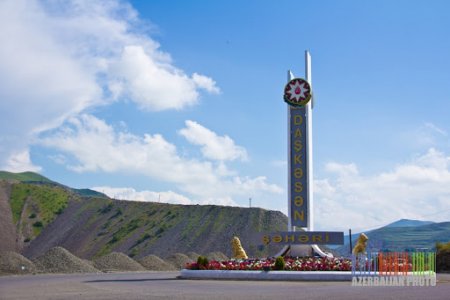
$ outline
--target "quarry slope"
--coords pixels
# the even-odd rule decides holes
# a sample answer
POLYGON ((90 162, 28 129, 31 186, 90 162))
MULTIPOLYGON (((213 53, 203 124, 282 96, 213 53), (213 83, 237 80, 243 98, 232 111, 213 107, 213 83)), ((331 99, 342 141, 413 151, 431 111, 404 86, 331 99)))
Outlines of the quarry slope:
POLYGON ((182 253, 193 252, 204 254, 215 251, 220 251, 231 257, 230 241, 234 235, 238 235, 249 256, 265 256, 274 255, 279 249, 273 246, 263 246, 256 233, 261 232, 284 231, 287 225, 287 217, 280 212, 254 208, 229 207, 210 205, 178 205, 161 203, 128 201, 111 199, 103 195, 85 196, 90 191, 84 190, 82 194, 77 190, 69 188, 51 181, 23 181, 4 179, 0 181, 0 228, 1 250, 18 252, 30 258, 34 258, 56 246, 61 246, 80 258, 91 259, 114 252, 121 252, 138 259, 152 254, 162 257, 178 252, 182 253))

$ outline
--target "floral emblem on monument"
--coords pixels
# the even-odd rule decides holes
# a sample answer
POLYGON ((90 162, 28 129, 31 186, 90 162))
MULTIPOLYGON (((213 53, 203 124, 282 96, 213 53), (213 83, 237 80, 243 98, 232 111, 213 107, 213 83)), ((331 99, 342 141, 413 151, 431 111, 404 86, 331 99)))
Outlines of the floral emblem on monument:
POLYGON ((289 83, 285 86, 284 93, 284 101, 293 106, 304 106, 310 101, 311 97, 311 88, 309 84, 306 80, 299 78, 295 78, 288 82, 289 83))

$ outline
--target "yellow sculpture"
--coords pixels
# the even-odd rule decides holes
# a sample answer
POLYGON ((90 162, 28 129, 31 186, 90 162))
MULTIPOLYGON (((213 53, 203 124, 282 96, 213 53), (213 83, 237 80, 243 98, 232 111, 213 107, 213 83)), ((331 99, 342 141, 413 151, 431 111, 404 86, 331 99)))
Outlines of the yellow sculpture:
POLYGON ((361 233, 354 248, 353 248, 352 252, 354 255, 361 254, 365 254, 366 252, 366 244, 368 240, 368 236, 363 233, 361 233))
POLYGON ((239 239, 237 236, 234 236, 231 242, 232 248, 233 253, 232 258, 237 259, 247 259, 248 257, 244 249, 243 248, 239 239))

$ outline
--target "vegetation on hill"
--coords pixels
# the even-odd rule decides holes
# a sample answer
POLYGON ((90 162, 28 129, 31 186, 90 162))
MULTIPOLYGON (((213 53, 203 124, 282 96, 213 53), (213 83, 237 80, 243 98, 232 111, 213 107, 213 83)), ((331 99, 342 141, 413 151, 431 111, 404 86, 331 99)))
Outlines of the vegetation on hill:
MULTIPOLYGON (((7 249, 17 249, 29 257, 35 257, 56 246, 62 246, 81 258, 97 258, 113 252, 122 252, 136 259, 152 255, 164 257, 173 253, 197 253, 204 254, 216 251, 220 251, 231 257, 230 241, 235 234, 240 238, 244 248, 250 257, 264 257, 273 255, 281 249, 280 245, 264 245, 258 238, 260 232, 286 231, 287 217, 280 212, 254 208, 227 207, 211 205, 178 205, 150 202, 122 201, 111 199, 101 193, 85 189, 78 190, 69 188, 49 180, 44 182, 38 173, 21 173, 23 182, 10 179, 19 174, 1 172, 2 177, 8 177, 8 181, 2 181, 0 188, 1 201, 7 208, 0 211, 0 219, 4 221, 0 233, 0 239, 12 245, 7 249), (34 181, 30 178, 39 179, 34 181)), ((401 220, 387 226, 367 233, 369 237, 368 251, 401 251, 422 248, 434 249, 435 242, 445 242, 450 240, 450 222, 436 223, 414 226, 407 220, 401 220), (397 227, 404 223, 408 227, 397 227)), ((349 255, 349 248, 348 244, 334 250, 339 255, 349 255)))
POLYGON ((36 185, 29 183, 21 183, 19 184, 13 184, 11 189, 10 202, 13 217, 13 221, 19 232, 23 235, 27 242, 39 235, 43 228, 50 223, 67 207, 69 195, 67 191, 59 187, 42 185, 36 185), (26 230, 30 228, 33 230, 26 230))
POLYGON ((106 195, 100 192, 95 191, 90 189, 72 189, 75 193, 81 196, 89 197, 93 197, 108 198, 106 195))
MULTIPOLYGON (((55 183, 4 181, 0 188, 8 198, 11 227, 17 230, 6 234, 12 237, 8 241, 16 241, 9 249, 15 248, 30 257, 35 257, 56 246, 62 246, 79 256, 85 258, 96 258, 112 252, 122 252, 137 259, 153 254, 164 257, 172 253, 185 252, 209 253, 215 251, 221 251, 231 256, 230 241, 234 235, 239 236, 248 254, 256 257, 269 255, 277 252, 281 246, 273 245, 265 246, 259 239, 257 233, 286 230, 287 218, 281 212, 269 211, 258 208, 245 208, 208 205, 177 205, 161 203, 113 200, 100 193, 92 193, 88 190, 82 191, 90 196, 82 196, 79 191, 55 183)), ((6 211, 0 211, 0 218, 7 220, 1 215, 6 211)))
POLYGON ((59 183, 53 181, 37 173, 32 172, 28 172, 16 173, 4 171, 0 171, 0 180, 19 181, 23 183, 43 184, 50 186, 56 186, 65 189, 69 190, 80 196, 93 197, 101 197, 108 198, 106 195, 100 192, 89 189, 83 188, 85 189, 77 189, 68 187, 59 183))
POLYGON ((12 186, 11 197, 10 199, 14 222, 17 222, 24 211, 23 210, 26 203, 28 204, 25 213, 31 218, 41 220, 45 224, 51 223, 57 214, 61 214, 63 210, 67 205, 68 199, 68 193, 64 190, 58 187, 40 186, 26 183, 28 184, 15 184, 12 186))
POLYGON ((95 257, 102 256, 113 251, 121 251, 133 257, 142 257, 149 254, 167 255, 167 249, 172 249, 178 251, 195 251, 205 253, 218 250, 226 252, 231 251, 230 240, 235 233, 245 238, 248 250, 254 255, 268 255, 269 249, 253 237, 258 231, 268 231, 284 229, 286 225, 285 216, 279 213, 272 217, 273 212, 266 211, 257 208, 249 209, 233 207, 186 205, 174 205, 158 203, 148 203, 112 200, 104 201, 97 199, 98 204, 103 203, 91 217, 89 223, 94 224, 99 217, 103 220, 96 230, 97 234, 93 239, 98 245, 88 253, 95 257))
POLYGON ((46 182, 48 183, 53 182, 52 181, 45 177, 39 174, 33 172, 29 172, 15 173, 4 171, 0 171, 0 179, 7 180, 15 180, 23 182, 46 182))

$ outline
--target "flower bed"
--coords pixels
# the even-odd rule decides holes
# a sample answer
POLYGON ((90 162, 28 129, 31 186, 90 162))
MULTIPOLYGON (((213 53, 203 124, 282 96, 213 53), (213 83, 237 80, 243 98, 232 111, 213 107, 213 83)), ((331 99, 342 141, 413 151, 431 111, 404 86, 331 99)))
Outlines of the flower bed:
MULTIPOLYGON (((328 258, 306 257, 303 258, 291 257, 284 258, 285 266, 283 270, 288 271, 351 271, 352 267, 351 259, 341 258, 328 258)), ((204 264, 199 264, 195 262, 186 264, 186 269, 191 270, 228 270, 251 271, 265 271, 280 270, 275 267, 275 258, 269 258, 265 259, 230 260, 226 261, 211 261, 204 264)))

